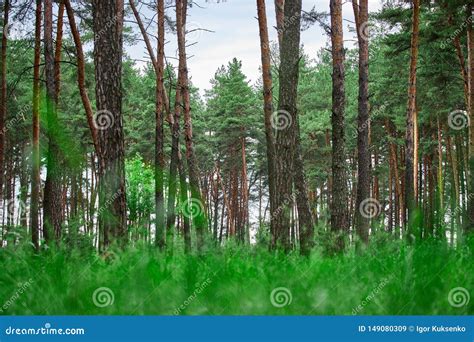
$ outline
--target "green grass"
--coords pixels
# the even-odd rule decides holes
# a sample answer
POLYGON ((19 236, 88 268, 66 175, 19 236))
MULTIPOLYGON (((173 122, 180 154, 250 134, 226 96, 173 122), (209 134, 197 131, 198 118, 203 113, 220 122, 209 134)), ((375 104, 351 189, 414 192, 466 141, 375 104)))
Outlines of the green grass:
MULTIPOLYGON (((474 244, 468 243, 456 249, 451 248, 440 242, 426 242, 413 246, 387 240, 374 245, 363 253, 350 252, 342 256, 329 257, 315 251, 309 259, 295 255, 270 254, 266 249, 230 246, 212 250, 201 256, 185 256, 177 251, 172 255, 165 255, 150 247, 138 246, 105 258, 92 252, 81 251, 51 250, 34 255, 26 245, 0 249, 0 307, 2 315, 171 315, 176 314, 191 315, 349 315, 357 313, 363 315, 462 315, 474 313, 474 299, 459 308, 449 304, 448 295, 453 288, 462 287, 474 295, 474 244), (109 288, 113 293, 113 304, 103 307, 95 306, 93 298, 94 291, 102 287, 109 288), (291 293, 291 303, 282 307, 272 305, 271 296, 273 289, 284 287, 291 293), (19 288, 24 290, 18 296, 19 288)), ((276 296, 276 301, 286 298, 276 296)))

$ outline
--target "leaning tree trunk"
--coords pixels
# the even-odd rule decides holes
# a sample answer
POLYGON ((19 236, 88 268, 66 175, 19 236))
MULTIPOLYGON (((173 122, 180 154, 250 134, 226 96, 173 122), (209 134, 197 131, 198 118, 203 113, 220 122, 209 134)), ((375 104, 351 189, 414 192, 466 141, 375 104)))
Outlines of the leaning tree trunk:
POLYGON ((185 34, 187 6, 187 0, 176 0, 176 7, 177 29, 178 42, 179 60, 181 82, 180 82, 184 111, 184 136, 186 148, 186 157, 188 166, 191 197, 189 204, 185 205, 191 215, 194 228, 195 226, 197 237, 197 248, 200 252, 204 243, 204 235, 207 225, 207 217, 200 188, 199 171, 194 149, 192 125, 187 63, 185 34))
POLYGON ((369 148, 369 93, 368 89, 369 79, 369 39, 367 30, 368 26, 368 0, 360 0, 360 7, 357 3, 357 0, 353 0, 353 4, 359 48, 359 85, 358 108, 358 125, 357 148, 358 171, 357 178, 357 193, 355 207, 355 223, 357 232, 360 239, 367 244, 369 239, 369 233, 370 217, 367 215, 363 215, 363 211, 361 207, 364 201, 370 197, 370 185, 371 171, 370 173, 371 158, 369 148))
POLYGON ((420 0, 413 0, 413 21, 411 41, 410 66, 406 123, 406 149, 405 164, 406 168, 405 173, 405 195, 406 215, 408 215, 408 238, 410 239, 413 234, 414 214, 416 207, 416 200, 415 196, 416 192, 417 184, 415 157, 415 149, 416 139, 415 135, 416 113, 416 73, 418 52, 419 28, 420 0))
POLYGON ((52 0, 45 0, 44 17, 44 47, 45 67, 46 89, 46 111, 47 135, 49 142, 47 157, 47 172, 44 191, 43 228, 43 232, 46 243, 59 240, 61 233, 62 218, 61 205, 61 179, 62 175, 61 166, 61 154, 59 142, 60 129, 57 108, 57 103, 55 97, 56 89, 53 36, 53 11, 52 0))
POLYGON ((345 83, 343 34, 342 11, 342 0, 330 0, 331 24, 331 35, 332 47, 333 69, 332 80, 333 84, 332 97, 332 180, 333 178, 331 205, 331 229, 336 235, 336 251, 340 251, 344 249, 345 239, 349 226, 349 221, 347 209, 347 183, 345 149, 344 123, 345 119, 345 83))
MULTIPOLYGON (((280 247, 287 251, 291 249, 290 234, 290 217, 293 199, 293 179, 295 148, 296 139, 295 136, 298 132, 296 128, 297 123, 297 91, 299 68, 300 20, 300 16, 297 16, 295 20, 290 22, 283 32, 282 42, 280 50, 280 72, 279 97, 278 110, 275 114, 273 121, 277 129, 276 139, 275 172, 276 170, 275 189, 275 212, 271 213, 275 222, 275 236, 273 240, 275 247, 280 247)), ((286 2, 284 8, 284 15, 289 18, 296 13, 301 13, 301 0, 294 0, 296 1, 286 2)))
POLYGON ((31 224, 32 242, 37 250, 39 247, 39 202, 41 182, 40 177, 40 148, 39 143, 40 129, 39 118, 40 114, 39 110, 40 104, 40 77, 41 31, 42 0, 36 0, 35 25, 35 39, 34 58, 33 81, 33 102, 32 117, 33 136, 32 159, 32 175, 31 206, 30 210, 31 224))
POLYGON ((122 34, 124 5, 122 0, 93 0, 94 56, 96 83, 96 106, 98 111, 94 119, 96 126, 99 131, 99 142, 100 148, 99 161, 100 173, 99 198, 99 229, 102 235, 104 248, 108 246, 113 241, 125 242, 127 236, 124 152, 124 140, 122 110, 122 67, 123 39, 122 34))
POLYGON ((7 109, 7 52, 8 32, 9 18, 10 0, 5 0, 3 11, 4 9, 3 22, 1 44, 0 67, 0 204, 3 196, 3 190, 4 158, 5 140, 6 133, 5 124, 7 109))

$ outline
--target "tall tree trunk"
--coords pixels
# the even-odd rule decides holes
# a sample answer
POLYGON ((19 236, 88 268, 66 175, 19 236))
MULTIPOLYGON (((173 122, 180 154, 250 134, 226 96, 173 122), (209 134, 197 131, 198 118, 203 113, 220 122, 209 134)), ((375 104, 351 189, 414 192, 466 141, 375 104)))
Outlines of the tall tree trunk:
POLYGON ((365 199, 366 201, 370 196, 370 165, 371 161, 369 147, 369 93, 368 89, 369 79, 369 37, 363 32, 368 24, 368 0, 360 0, 360 5, 358 5, 357 0, 353 0, 353 5, 359 48, 359 84, 358 107, 358 125, 357 148, 358 171, 357 178, 357 194, 355 206, 355 219, 356 229, 359 237, 364 243, 368 243, 369 237, 370 216, 362 214, 360 207, 365 199))
POLYGON ((96 113, 95 122, 99 130, 100 161, 99 220, 99 228, 103 236, 104 247, 108 246, 113 239, 124 243, 127 235, 124 151, 124 141, 122 111, 122 67, 123 39, 122 35, 123 25, 123 15, 124 7, 123 0, 93 0, 94 54, 94 58, 96 81, 96 104, 98 112, 96 113))
POLYGON ((347 184, 345 148, 345 138, 344 134, 345 120, 345 80, 343 34, 342 9, 342 0, 330 0, 331 26, 332 55, 333 59, 333 68, 332 81, 333 85, 332 96, 332 174, 333 182, 331 206, 331 229, 337 235, 336 239, 336 251, 340 251, 344 249, 345 239, 349 226, 347 207, 347 184))
MULTIPOLYGON (((269 190, 269 196, 270 212, 274 212, 275 208, 275 140, 273 133, 272 121, 273 107, 273 84, 271 70, 271 61, 267 22, 265 0, 257 0, 257 7, 258 15, 261 53, 263 85, 264 105, 264 118, 267 153, 268 184, 269 190)), ((270 227, 271 235, 274 236, 274 221, 270 218, 270 227)))
POLYGON ((176 3, 177 34, 178 38, 179 62, 181 82, 180 82, 184 111, 184 137, 186 148, 186 157, 188 166, 191 197, 191 204, 193 208, 192 221, 196 230, 197 238, 197 248, 200 252, 204 243, 204 235, 207 225, 207 220, 205 208, 200 188, 200 182, 198 166, 194 150, 193 135, 191 113, 187 63, 186 50, 186 42, 185 38, 186 30, 187 0, 177 0, 176 3))
POLYGON ((45 66, 46 88, 46 109, 47 135, 49 142, 47 158, 47 172, 45 184, 44 195, 43 224, 43 231, 46 243, 59 240, 61 233, 62 218, 61 211, 61 153, 59 143, 59 137, 60 131, 57 110, 57 103, 55 97, 56 89, 53 36, 53 11, 52 0, 45 0, 44 17, 44 48, 45 66))
POLYGON ((408 216, 408 236, 410 240, 413 235, 414 214, 416 209, 417 168, 415 161, 415 138, 416 110, 416 83, 418 50, 419 30, 420 0, 413 0, 412 32, 411 37, 410 68, 408 94, 408 98, 406 124, 406 148, 405 165, 406 169, 405 174, 405 197, 406 213, 408 216))
MULTIPOLYGON (((180 184, 180 202, 185 204, 188 200, 188 190, 185 171, 184 164, 180 151, 178 151, 178 165, 180 184)), ((190 222, 189 215, 182 215, 183 219, 183 233, 184 239, 185 253, 191 253, 191 239, 190 222)))
POLYGON ((164 11, 164 0, 157 0, 158 24, 158 37, 157 56, 156 81, 156 112, 155 143, 155 210, 156 220, 155 224, 156 234, 156 245, 163 249, 165 243, 165 218, 164 195, 164 172, 165 164, 163 147, 164 149, 164 103, 163 99, 166 95, 164 87, 164 44, 165 40, 164 11))
POLYGON ((469 103, 468 114, 470 118, 469 133, 469 168, 467 171, 469 176, 468 193, 468 213, 467 218, 466 231, 470 232, 474 232, 474 31, 472 23, 472 18, 473 4, 471 3, 467 5, 467 11, 466 15, 468 24, 467 32, 468 36, 469 83, 469 103))
POLYGON ((32 167, 32 179, 31 202, 31 224, 32 242, 35 248, 39 249, 39 202, 41 182, 40 177, 40 148, 39 144, 40 128, 39 118, 40 96, 40 72, 41 38, 42 0, 36 0, 35 23, 35 38, 34 59, 33 82, 33 108, 32 113, 33 119, 33 130, 32 167))
MULTIPOLYGON (((300 15, 295 20, 290 22, 283 32, 282 43, 280 49, 280 72, 279 97, 278 110, 273 121, 278 123, 276 139, 275 172, 276 170, 275 203, 276 212, 271 213, 275 222, 275 235, 273 239, 273 247, 282 247, 285 251, 289 251, 291 247, 290 238, 290 217, 293 199, 292 192, 294 174, 295 139, 297 120, 297 90, 299 71, 300 15)), ((286 2, 284 8, 285 17, 290 17, 297 13, 301 13, 301 0, 294 0, 296 1, 286 2)))
POLYGON ((0 204, 3 196, 4 168, 4 158, 6 134, 5 124, 7 111, 7 52, 8 32, 10 4, 10 0, 5 0, 3 7, 3 22, 1 42, 0 67, 0 204))

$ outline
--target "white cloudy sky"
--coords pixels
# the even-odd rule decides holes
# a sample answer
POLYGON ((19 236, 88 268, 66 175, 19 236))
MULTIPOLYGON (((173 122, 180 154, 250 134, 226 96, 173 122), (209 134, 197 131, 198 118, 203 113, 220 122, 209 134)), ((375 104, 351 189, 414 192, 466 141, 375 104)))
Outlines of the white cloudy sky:
MULTIPOLYGON (((188 10, 188 31, 195 30, 187 38, 189 42, 197 42, 188 48, 189 68, 192 81, 201 91, 210 87, 209 81, 213 76, 218 67, 229 62, 234 57, 242 60, 244 72, 253 84, 259 77, 260 55, 256 0, 228 0, 224 1, 210 0, 197 0, 198 6, 194 6, 188 10), (201 31, 196 28, 209 30, 214 32, 201 31)), ((307 54, 311 56, 316 56, 318 50, 327 44, 328 38, 320 27, 316 25, 302 33, 302 43, 307 54)), ((346 44, 350 45, 354 43, 355 33, 349 31, 349 26, 353 26, 352 3, 348 0, 343 7, 345 34, 346 44)), ((275 15, 273 0, 267 0, 267 15, 269 23, 270 40, 276 40, 275 15)), ((308 11, 314 7, 319 11, 329 12, 329 0, 303 0, 303 9, 308 11)), ((126 49, 133 59, 146 59, 146 50, 143 43, 138 42, 134 46, 126 49)), ((167 34, 166 55, 170 57, 176 57, 176 35, 167 34)), ((381 8, 380 0, 369 0, 369 11, 377 11, 381 8)), ((166 13, 174 18, 175 12, 171 9, 166 13)), ((143 14, 151 17, 152 14, 143 10, 143 14)))

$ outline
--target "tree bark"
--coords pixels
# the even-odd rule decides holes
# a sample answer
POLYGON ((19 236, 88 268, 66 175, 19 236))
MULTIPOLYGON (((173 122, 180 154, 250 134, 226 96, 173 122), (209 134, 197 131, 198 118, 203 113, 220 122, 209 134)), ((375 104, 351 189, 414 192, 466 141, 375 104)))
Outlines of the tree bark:
POLYGON ((370 167, 371 161, 369 147, 369 125, 370 121, 369 114, 369 92, 368 88, 369 82, 369 44, 368 37, 362 31, 368 22, 368 0, 360 0, 360 5, 358 5, 357 0, 353 0, 353 6, 358 38, 359 52, 359 84, 358 107, 358 119, 357 154, 358 165, 357 184, 357 193, 355 207, 355 220, 356 230, 361 241, 367 244, 369 239, 370 218, 366 215, 362 215, 360 208, 364 200, 370 198, 370 188, 371 172, 370 167))
POLYGON ((474 232, 474 31, 472 23, 472 16, 473 6, 471 2, 467 6, 467 11, 466 15, 468 23, 467 31, 468 37, 469 82, 469 101, 468 114, 470 118, 469 131, 469 151, 468 155, 469 161, 468 177, 469 181, 468 188, 468 212, 466 226, 466 231, 470 233, 474 232))
MULTIPOLYGON (((275 235, 272 240, 273 247, 282 248, 287 252, 291 249, 290 232, 290 217, 293 199, 293 189, 295 146, 296 141, 295 137, 297 121, 297 91, 299 71, 300 18, 299 14, 294 21, 289 21, 288 26, 283 30, 282 43, 280 49, 280 72, 278 111, 273 121, 277 123, 275 166, 276 175, 275 184, 275 212, 271 212, 272 218, 275 222, 275 235)), ((284 15, 288 18, 301 13, 301 0, 286 2, 284 8, 284 15)))
MULTIPOLYGON (((275 147, 275 139, 273 133, 272 121, 273 107, 273 84, 271 70, 271 61, 267 22, 265 0, 257 0, 257 8, 259 24, 259 29, 261 53, 262 71, 263 86, 264 108, 265 138, 266 136, 268 179, 269 195, 270 213, 275 210, 275 147)), ((270 231, 272 236, 274 236, 274 221, 270 219, 270 231)))
POLYGON ((347 209, 347 176, 346 171, 345 142, 344 130, 345 124, 345 80, 343 34, 342 13, 342 0, 330 0, 331 26, 331 33, 333 66, 332 83, 333 81, 332 99, 332 174, 333 182, 331 206, 331 229, 336 235, 336 241, 335 252, 343 250, 345 245, 345 235, 347 234, 349 226, 349 221, 347 209))
POLYGON ((36 0, 35 23, 35 38, 34 59, 33 82, 33 95, 32 124, 33 128, 32 169, 31 211, 31 224, 32 242, 37 251, 39 248, 39 202, 41 182, 40 177, 40 148, 39 144, 40 128, 39 120, 40 116, 39 108, 40 106, 40 70, 41 48, 42 6, 42 0, 36 0))
POLYGON ((98 139, 98 133, 94 121, 94 115, 85 82, 85 61, 84 54, 79 32, 76 24, 73 10, 69 0, 64 0, 65 5, 71 31, 76 49, 77 69, 77 78, 79 91, 84 108, 92 140, 96 154, 100 156, 100 147, 98 139))
POLYGON ((3 7, 3 23, 1 43, 0 68, 0 204, 3 197, 3 186, 4 180, 3 176, 4 172, 4 162, 6 134, 5 124, 7 112, 7 54, 8 32, 10 4, 10 0, 5 0, 3 7))
POLYGON ((180 83, 184 109, 184 137, 186 148, 186 157, 188 166, 191 197, 192 204, 196 209, 193 213, 192 218, 193 226, 195 227, 197 236, 197 246, 198 252, 202 250, 204 243, 204 235, 207 225, 207 218, 205 209, 205 205, 201 192, 198 166, 194 150, 192 123, 190 101, 188 74, 186 51, 186 43, 185 38, 186 30, 187 0, 177 0, 176 5, 177 33, 178 39, 179 61, 181 82, 180 83))
POLYGON ((44 48, 45 66, 46 88, 46 111, 47 135, 49 142, 47 160, 47 172, 44 191, 43 216, 43 233, 47 244, 60 239, 61 235, 62 218, 61 207, 62 200, 61 181, 62 174, 61 167, 61 153, 59 143, 59 137, 60 131, 58 114, 57 113, 56 90, 55 69, 53 35, 53 11, 52 0, 44 0, 44 48))
POLYGON ((95 123, 100 129, 98 138, 100 147, 99 162, 100 170, 99 189, 99 229, 103 237, 103 247, 107 247, 113 242, 125 243, 127 236, 125 179, 124 154, 124 142, 122 108, 122 67, 123 39, 122 34, 124 5, 122 0, 93 0, 94 58, 96 81, 96 105, 98 111, 95 118, 95 123))
POLYGON ((408 215, 408 238, 411 239, 413 234, 414 214, 416 209, 417 169, 415 162, 415 138, 416 110, 416 85, 417 75, 416 71, 417 67, 419 30, 420 0, 413 0, 412 32, 411 37, 410 67, 408 93, 408 98, 406 124, 406 149, 405 164, 406 168, 405 173, 405 195, 406 215, 408 215))

